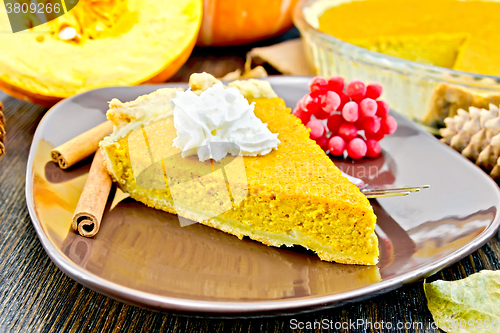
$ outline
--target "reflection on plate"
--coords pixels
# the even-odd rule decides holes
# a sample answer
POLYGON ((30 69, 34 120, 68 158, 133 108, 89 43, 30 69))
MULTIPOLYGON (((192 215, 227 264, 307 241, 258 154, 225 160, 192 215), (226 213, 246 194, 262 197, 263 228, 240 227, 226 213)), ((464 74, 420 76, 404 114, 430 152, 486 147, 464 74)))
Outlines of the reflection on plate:
MULTIPOLYGON (((380 246, 380 263, 376 266, 356 266, 322 262, 313 253, 300 248, 272 248, 247 239, 240 241, 235 237, 199 224, 181 227, 176 216, 149 208, 130 199, 119 190, 112 191, 99 234, 92 239, 83 238, 70 231, 71 217, 86 179, 90 160, 85 161, 65 172, 50 162, 49 149, 105 120, 106 101, 114 97, 129 100, 158 88, 152 85, 126 88, 110 88, 93 91, 65 100, 50 110, 40 124, 35 136, 28 165, 26 194, 29 211, 40 239, 50 257, 65 273, 86 286, 117 299, 145 306, 182 311, 232 314, 276 312, 336 305, 389 290, 429 275, 472 252, 487 241, 498 228, 499 220, 497 211, 500 200, 498 186, 479 169, 461 156, 401 117, 397 117, 400 125, 393 138, 389 137, 382 141, 383 154, 377 158, 355 161, 333 159, 340 169, 371 184, 390 185, 431 184, 430 189, 402 198, 388 198, 371 201, 378 219, 376 230, 380 246)), ((291 107, 307 90, 308 78, 277 77, 270 79, 274 89, 291 107)))
POLYGON ((174 215, 151 209, 130 199, 125 199, 107 214, 103 228, 95 239, 84 239, 72 233, 66 239, 63 248, 72 260, 92 273, 114 282, 136 289, 161 295, 213 300, 263 300, 305 296, 349 290, 365 286, 380 280, 377 266, 352 266, 322 262, 311 253, 304 254, 278 250, 249 240, 240 241, 235 237, 199 224, 181 227, 178 218, 174 215), (80 246, 81 241, 86 242, 86 246, 80 246))

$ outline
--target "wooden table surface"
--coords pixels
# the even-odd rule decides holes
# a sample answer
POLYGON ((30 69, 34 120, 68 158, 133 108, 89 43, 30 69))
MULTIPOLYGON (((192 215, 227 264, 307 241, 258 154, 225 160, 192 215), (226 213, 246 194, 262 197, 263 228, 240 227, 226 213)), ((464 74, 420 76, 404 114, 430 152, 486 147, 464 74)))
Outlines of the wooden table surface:
MULTIPOLYGON (((43 249, 37 237, 28 214, 25 199, 25 175, 29 149, 36 127, 46 110, 41 107, 24 102, 0 93, 0 99, 4 104, 7 121, 6 155, 0 158, 0 332, 202 332, 247 332, 251 331, 274 332, 305 331, 309 332, 321 330, 293 330, 293 319, 304 323, 325 320, 336 322, 345 322, 365 319, 372 323, 391 323, 394 328, 399 324, 407 327, 396 331, 415 332, 436 330, 432 328, 432 316, 428 310, 421 281, 373 298, 335 308, 318 310, 314 312, 275 317, 227 319, 185 316, 176 314, 155 312, 118 302, 86 288, 64 275, 51 261, 43 249)), ((232 70, 243 67, 245 55, 250 46, 233 48, 211 49, 197 48, 183 68, 173 77, 172 81, 186 81, 192 72, 206 71, 221 76, 232 70)), ((450 280, 460 279, 483 269, 499 269, 500 244, 498 233, 488 244, 459 262, 430 277, 428 281, 439 279, 450 280)), ((348 328, 342 331, 366 331, 370 330, 348 328)), ((277 39, 264 42, 273 43, 277 39)))

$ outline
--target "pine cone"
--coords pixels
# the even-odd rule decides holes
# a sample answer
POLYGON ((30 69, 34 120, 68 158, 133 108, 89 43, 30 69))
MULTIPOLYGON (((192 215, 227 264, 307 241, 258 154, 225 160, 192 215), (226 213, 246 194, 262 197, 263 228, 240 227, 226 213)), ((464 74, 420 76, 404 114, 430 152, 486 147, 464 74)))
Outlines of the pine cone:
POLYGON ((1 156, 5 153, 5 149, 4 142, 6 133, 5 128, 5 118, 3 112, 3 106, 1 102, 0 103, 0 156, 1 156))
POLYGON ((441 140, 481 167, 490 172, 490 176, 495 179, 500 179, 500 109, 496 106, 490 103, 489 110, 473 107, 469 107, 469 112, 459 108, 456 116, 452 117, 447 117, 444 121, 447 127, 440 130, 440 133, 443 138, 441 140))

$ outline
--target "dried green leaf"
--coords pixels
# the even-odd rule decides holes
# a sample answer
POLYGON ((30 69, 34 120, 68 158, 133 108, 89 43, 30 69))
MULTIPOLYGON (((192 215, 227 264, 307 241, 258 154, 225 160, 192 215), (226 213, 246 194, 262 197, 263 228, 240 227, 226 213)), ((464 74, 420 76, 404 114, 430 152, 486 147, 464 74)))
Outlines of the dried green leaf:
POLYGON ((428 303, 428 307, 433 316, 435 322, 440 329, 450 333, 475 332, 500 332, 500 271, 493 271, 483 270, 464 279, 450 282, 439 280, 432 283, 424 284, 424 289, 428 303))

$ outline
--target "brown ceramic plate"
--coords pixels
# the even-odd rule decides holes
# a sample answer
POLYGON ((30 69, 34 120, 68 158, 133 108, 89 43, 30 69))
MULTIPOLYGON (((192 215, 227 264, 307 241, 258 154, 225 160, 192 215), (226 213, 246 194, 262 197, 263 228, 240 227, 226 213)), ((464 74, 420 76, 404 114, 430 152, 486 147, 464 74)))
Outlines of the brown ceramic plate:
MULTIPOLYGON (((64 100, 52 108, 41 121, 34 137, 27 167, 26 200, 36 232, 49 256, 62 271, 85 286, 122 301, 148 307, 178 311, 229 315, 279 313, 337 305, 379 294, 430 275, 476 250, 493 236, 499 225, 498 209, 500 204, 500 194, 497 185, 479 168, 408 120, 396 115, 399 125, 398 132, 382 141, 383 154, 378 158, 353 161, 333 160, 342 170, 371 184, 415 185, 430 184, 431 188, 407 197, 387 198, 371 201, 378 219, 377 233, 380 241, 380 264, 372 267, 344 265, 320 261, 313 253, 300 249, 272 248, 247 239, 240 241, 235 237, 199 224, 181 227, 176 216, 152 209, 125 197, 119 190, 113 191, 99 234, 92 239, 83 238, 70 231, 71 216, 86 178, 90 160, 85 161, 68 171, 62 171, 49 161, 51 148, 60 144, 105 120, 107 101, 114 97, 126 102, 161 86, 139 86, 98 89, 64 100)), ((309 78, 280 76, 268 79, 278 93, 291 108, 307 90, 309 78)))

